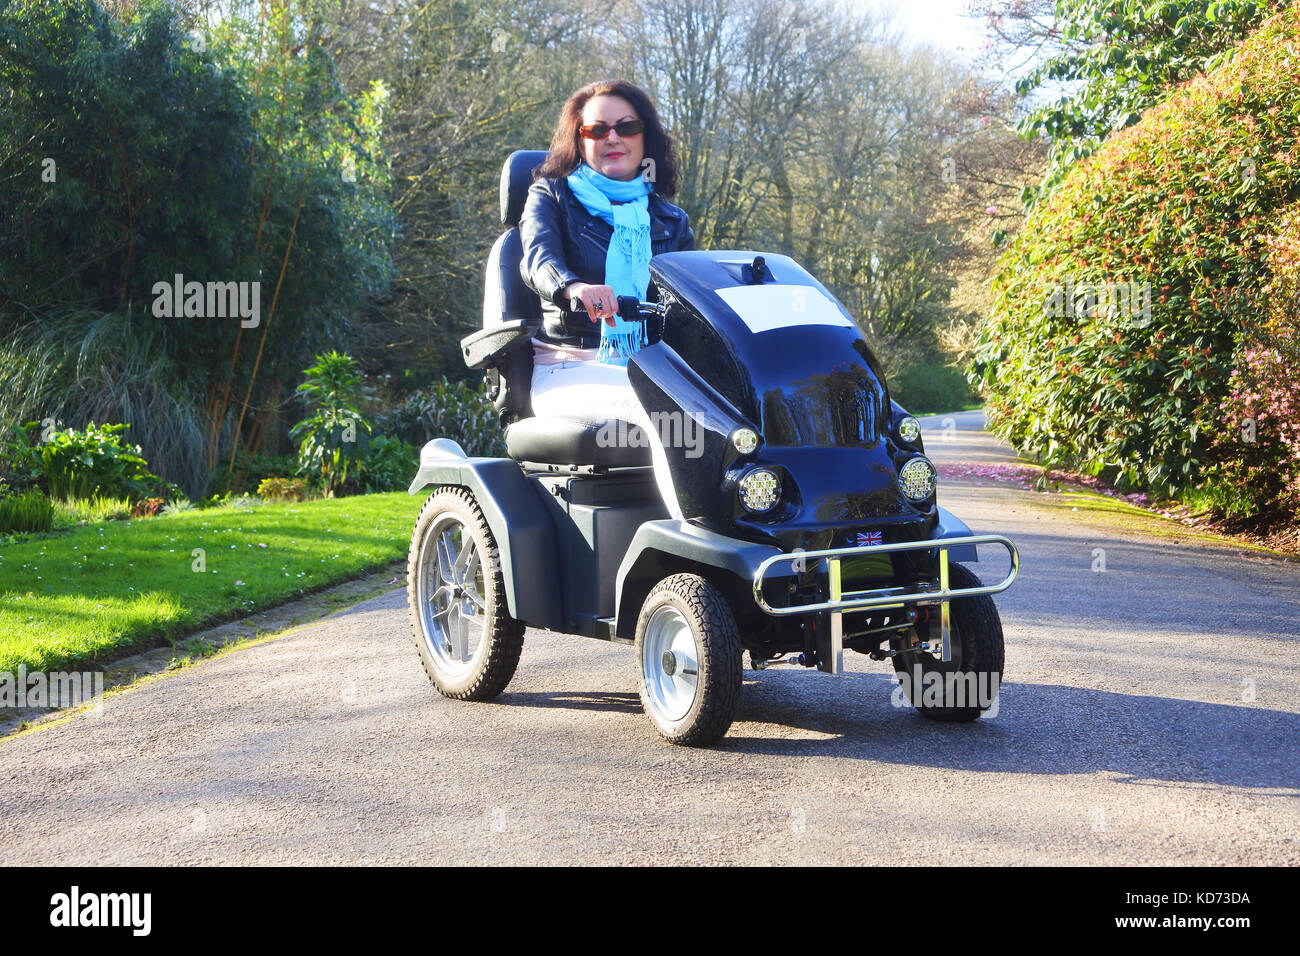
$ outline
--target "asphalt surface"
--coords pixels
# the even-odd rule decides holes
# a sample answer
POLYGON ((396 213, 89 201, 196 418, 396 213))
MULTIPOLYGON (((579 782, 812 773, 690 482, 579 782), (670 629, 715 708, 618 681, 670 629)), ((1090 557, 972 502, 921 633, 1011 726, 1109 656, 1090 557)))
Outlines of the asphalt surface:
MULTIPOLYGON (((517 676, 496 703, 472 704, 443 700, 426 681, 410 638, 404 590, 380 596, 277 640, 249 647, 110 697, 99 716, 84 715, 0 742, 0 864, 518 863, 1300 864, 1300 566, 1175 534, 1148 533, 1006 485, 944 482, 940 501, 978 531, 1008 534, 1023 554, 1020 580, 997 599, 1006 633, 1006 673, 998 715, 965 725, 938 725, 892 703, 889 667, 848 652, 849 673, 838 677, 792 668, 747 673, 736 720, 722 744, 703 751, 663 743, 639 709, 631 648, 530 630, 517 676)), ((984 432, 979 413, 965 414, 926 422, 928 451, 940 462, 1011 460, 984 432)), ((992 579, 1004 569, 991 552, 977 570, 992 579)))

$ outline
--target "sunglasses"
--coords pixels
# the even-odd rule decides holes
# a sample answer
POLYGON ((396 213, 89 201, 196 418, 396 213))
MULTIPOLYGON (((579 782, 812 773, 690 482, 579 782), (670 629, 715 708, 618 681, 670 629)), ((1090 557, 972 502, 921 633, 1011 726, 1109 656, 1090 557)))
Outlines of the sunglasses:
POLYGON ((621 137, 630 137, 642 133, 645 124, 640 120, 624 120, 612 126, 604 122, 580 126, 579 131, 584 138, 595 140, 604 140, 612 128, 621 137))

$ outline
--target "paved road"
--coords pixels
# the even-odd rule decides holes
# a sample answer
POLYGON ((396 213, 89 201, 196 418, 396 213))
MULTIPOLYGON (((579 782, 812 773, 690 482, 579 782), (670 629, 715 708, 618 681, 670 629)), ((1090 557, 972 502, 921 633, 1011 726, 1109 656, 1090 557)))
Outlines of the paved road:
MULTIPOLYGON (((464 704, 443 700, 426 682, 408 636, 404 591, 382 596, 286 637, 221 657, 110 699, 102 711, 0 743, 0 863, 748 863, 1300 864, 1300 567, 1114 524, 1011 487, 948 483, 942 501, 978 530, 1008 533, 1024 556, 1021 580, 998 599, 1007 635, 1007 672, 998 716, 965 726, 938 725, 891 705, 888 666, 849 654, 851 672, 840 677, 783 669, 747 674, 736 723, 716 750, 687 750, 660 743, 638 707, 630 648, 529 631, 518 675, 497 704, 464 704)), ((943 442, 940 419, 926 421, 930 452, 940 461, 991 461, 1005 456, 969 412, 943 442)))

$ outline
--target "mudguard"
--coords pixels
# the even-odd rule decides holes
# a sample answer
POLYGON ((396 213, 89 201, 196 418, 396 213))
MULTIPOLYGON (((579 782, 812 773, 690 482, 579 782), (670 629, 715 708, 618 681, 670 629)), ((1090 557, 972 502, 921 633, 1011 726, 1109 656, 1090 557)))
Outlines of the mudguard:
POLYGON ((644 522, 638 529, 621 562, 616 579, 616 633, 625 639, 633 635, 642 600, 650 587, 668 573, 684 566, 705 569, 717 569, 729 572, 746 591, 751 588, 755 571, 764 559, 782 553, 775 547, 736 539, 679 519, 665 519, 644 522))
POLYGON ((526 479, 517 463, 509 459, 467 457, 457 443, 445 438, 429 442, 422 451, 419 470, 408 491, 413 495, 432 486, 460 486, 471 491, 491 530, 499 551, 507 603, 511 616, 532 626, 564 631, 565 627, 555 530, 535 484, 526 479))
MULTIPOLYGON (((933 535, 935 539, 962 537, 974 535, 972 531, 964 523, 945 508, 939 506, 938 511, 939 523, 933 535)), ((949 551, 950 559, 961 563, 978 562, 977 549, 975 544, 953 546, 949 551)))

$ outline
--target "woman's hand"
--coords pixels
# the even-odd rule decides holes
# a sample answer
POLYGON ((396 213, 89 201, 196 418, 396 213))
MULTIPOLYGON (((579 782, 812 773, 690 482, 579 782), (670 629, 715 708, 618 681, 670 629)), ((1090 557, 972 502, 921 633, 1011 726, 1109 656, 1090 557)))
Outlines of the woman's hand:
POLYGON ((613 289, 607 285, 595 285, 575 281, 563 289, 571 303, 576 300, 581 301, 592 321, 597 322, 603 318, 612 327, 614 323, 613 317, 617 312, 617 297, 613 289))

